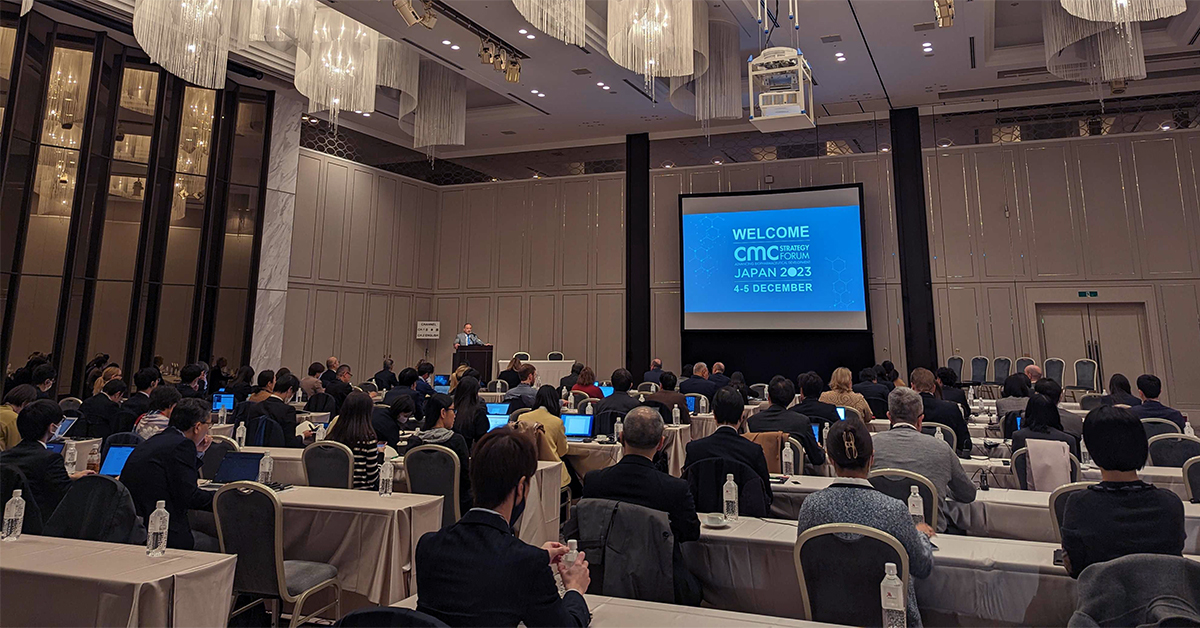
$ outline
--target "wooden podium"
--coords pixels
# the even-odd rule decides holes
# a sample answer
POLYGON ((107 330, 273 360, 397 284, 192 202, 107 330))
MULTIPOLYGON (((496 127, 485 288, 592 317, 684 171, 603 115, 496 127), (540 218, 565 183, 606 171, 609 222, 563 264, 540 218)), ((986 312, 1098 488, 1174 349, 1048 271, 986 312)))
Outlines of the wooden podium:
POLYGON ((486 389, 487 384, 492 380, 493 364, 493 347, 489 345, 472 345, 468 346, 461 346, 455 351, 452 370, 456 370, 459 365, 466 363, 481 373, 482 377, 480 384, 481 389, 486 389))

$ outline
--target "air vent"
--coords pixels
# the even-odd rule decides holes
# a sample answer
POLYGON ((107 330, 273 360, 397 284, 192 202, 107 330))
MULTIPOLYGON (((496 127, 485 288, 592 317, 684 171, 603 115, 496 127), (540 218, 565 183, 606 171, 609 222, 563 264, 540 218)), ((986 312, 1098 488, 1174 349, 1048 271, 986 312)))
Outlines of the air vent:
POLYGON ((822 43, 827 44, 836 43, 842 41, 842 36, 835 34, 831 35, 823 36, 820 38, 822 43))
POLYGON ((578 68, 570 71, 574 74, 579 75, 588 75, 592 74, 592 70, 585 68, 578 68))
POLYGON ((937 28, 937 22, 932 22, 919 23, 913 25, 913 30, 917 32, 925 31, 929 30, 933 30, 937 28))
POLYGON ((517 131, 507 130, 502 130, 500 133, 504 135, 515 135, 517 131))

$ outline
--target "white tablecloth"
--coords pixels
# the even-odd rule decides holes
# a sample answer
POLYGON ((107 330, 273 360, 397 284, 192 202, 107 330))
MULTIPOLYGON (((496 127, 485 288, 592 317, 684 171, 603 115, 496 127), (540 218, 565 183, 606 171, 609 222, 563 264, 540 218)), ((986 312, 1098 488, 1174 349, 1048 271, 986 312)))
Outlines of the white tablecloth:
MULTIPOLYGON (((574 363, 573 358, 563 360, 533 360, 523 361, 522 364, 532 364, 536 369, 536 386, 545 385, 550 385, 557 388, 561 379, 569 374, 574 363)), ((494 378, 498 378, 498 374, 507 368, 508 364, 511 360, 511 356, 497 361, 497 368, 493 375, 494 378)), ((485 388, 488 382, 482 382, 485 388)))
MULTIPOLYGON (((567 458, 581 477, 592 471, 609 467, 619 462, 623 455, 622 445, 611 442, 602 443, 594 442, 569 442, 567 458)), ((667 453, 669 462, 669 472, 676 477, 681 476, 686 454, 686 444, 692 440, 692 428, 688 425, 666 425, 664 432, 665 441, 663 450, 667 453)))

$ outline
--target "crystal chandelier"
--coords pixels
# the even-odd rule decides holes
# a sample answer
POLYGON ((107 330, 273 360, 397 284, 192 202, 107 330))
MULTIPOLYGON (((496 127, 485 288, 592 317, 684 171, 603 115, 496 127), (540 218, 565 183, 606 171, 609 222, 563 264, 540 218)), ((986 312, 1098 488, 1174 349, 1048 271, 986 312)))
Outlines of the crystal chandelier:
POLYGON ((302 0, 250 0, 252 4, 248 36, 250 41, 258 41, 286 45, 293 43, 298 37, 301 20, 302 0))
POLYGON ((297 46, 295 84, 297 90, 310 99, 309 111, 325 109, 330 112, 330 121, 336 131, 340 111, 374 111, 377 76, 378 33, 332 9, 309 0, 305 7, 300 36, 297 46))
POLYGON ((466 78, 431 60, 421 60, 419 69, 420 99, 417 106, 414 124, 414 148, 424 148, 432 161, 436 145, 465 145, 466 78))
POLYGON ((558 40, 581 47, 586 44, 586 9, 585 0, 513 0, 514 5, 520 14, 535 28, 558 40))
POLYGON ((419 72, 420 58, 416 50, 407 44, 393 40, 381 35, 378 39, 378 85, 397 90, 399 94, 399 113, 397 122, 416 109, 419 90, 419 72))
POLYGON ((655 77, 689 76, 694 73, 693 42, 693 0, 608 0, 607 49, 610 58, 619 65, 643 76, 647 90, 653 98, 655 77))
POLYGON ((1145 78, 1146 72, 1140 25, 1137 21, 1127 24, 1088 21, 1071 15, 1057 1, 1042 2, 1043 32, 1047 70, 1053 75, 1066 80, 1085 82, 1094 85, 1120 80, 1145 78))
MULTIPOLYGON (((707 52, 703 61, 705 68, 693 77, 672 77, 670 99, 673 106, 686 113, 692 113, 706 130, 710 120, 717 119, 740 119, 742 115, 742 89, 739 34, 737 24, 726 21, 715 19, 696 27, 704 30, 707 52)), ((697 64, 701 63, 700 57, 696 56, 697 64)))
POLYGON ((1145 22, 1174 16, 1184 12, 1186 8, 1186 0, 1060 0, 1062 8, 1075 17, 1094 22, 1108 22, 1120 24, 1128 24, 1132 22, 1145 22))
POLYGON ((157 63, 169 72, 191 83, 212 89, 224 88, 228 54, 230 49, 244 47, 252 3, 236 0, 137 0, 134 8, 133 23, 134 35, 140 47, 157 63))

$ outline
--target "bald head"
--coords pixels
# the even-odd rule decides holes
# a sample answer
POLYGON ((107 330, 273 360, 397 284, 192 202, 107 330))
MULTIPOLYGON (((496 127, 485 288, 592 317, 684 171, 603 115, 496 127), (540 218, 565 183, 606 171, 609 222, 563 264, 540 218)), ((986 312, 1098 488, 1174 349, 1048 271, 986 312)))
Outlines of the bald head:
POLYGON ((326 368, 330 370, 336 370, 340 365, 338 358, 334 356, 330 356, 325 362, 326 368))
POLYGON ((715 362, 712 368, 712 373, 724 373, 725 369, 725 365, 721 362, 715 362))
POLYGON ((622 441, 627 453, 634 453, 652 457, 663 441, 664 421, 656 409, 645 406, 638 406, 628 412, 623 421, 622 441))
POLYGON ((1035 383, 1043 377, 1043 374, 1041 368, 1035 364, 1029 364, 1023 371, 1026 377, 1028 377, 1031 383, 1035 383))

